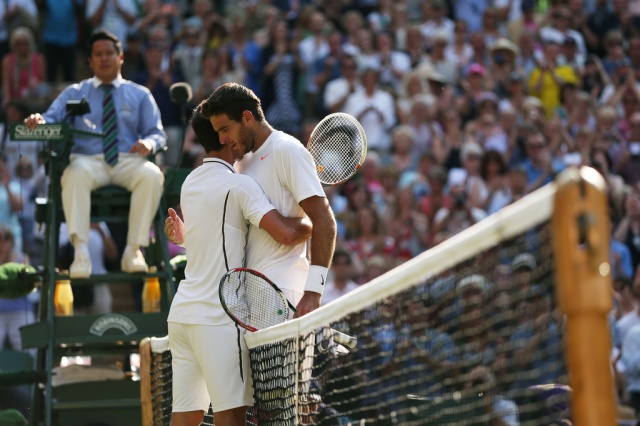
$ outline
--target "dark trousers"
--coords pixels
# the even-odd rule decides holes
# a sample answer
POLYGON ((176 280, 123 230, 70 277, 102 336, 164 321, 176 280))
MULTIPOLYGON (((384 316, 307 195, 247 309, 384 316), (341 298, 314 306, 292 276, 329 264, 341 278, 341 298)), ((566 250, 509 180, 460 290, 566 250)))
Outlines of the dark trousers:
POLYGON ((63 68, 62 69, 63 82, 75 82, 76 56, 76 46, 62 46, 55 44, 45 43, 45 55, 47 63, 47 79, 53 85, 56 81, 59 67, 63 68))

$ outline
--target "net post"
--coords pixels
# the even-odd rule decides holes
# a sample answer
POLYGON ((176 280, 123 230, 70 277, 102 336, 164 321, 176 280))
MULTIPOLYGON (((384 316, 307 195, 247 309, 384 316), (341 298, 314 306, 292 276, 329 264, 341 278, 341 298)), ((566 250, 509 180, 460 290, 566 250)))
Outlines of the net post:
POLYGON ((576 425, 616 425, 616 408, 613 383, 610 365, 611 341, 608 319, 608 314, 612 306, 612 291, 609 260, 609 237, 610 233, 605 181, 598 172, 588 167, 567 169, 556 178, 557 193, 554 199, 554 213, 552 218, 553 240, 556 256, 557 301, 560 309, 566 316, 567 334, 566 353, 570 385, 572 389, 572 416, 576 425))
POLYGON ((142 426, 153 426, 153 413, 151 389, 151 347, 150 338, 146 337, 140 343, 139 354, 140 352, 140 388, 141 404, 142 426))

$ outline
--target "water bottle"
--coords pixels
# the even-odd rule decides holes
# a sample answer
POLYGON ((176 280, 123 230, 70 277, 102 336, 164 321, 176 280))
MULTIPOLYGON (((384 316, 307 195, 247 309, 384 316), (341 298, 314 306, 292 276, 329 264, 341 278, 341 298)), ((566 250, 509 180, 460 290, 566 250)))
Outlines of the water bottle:
POLYGON ((55 315, 60 316, 69 316, 73 315, 73 306, 74 298, 70 280, 67 279, 56 280, 56 284, 54 296, 54 309, 55 315))
MULTIPOLYGON (((157 276, 146 278, 142 296, 143 308, 144 313, 160 312, 160 297, 161 295, 159 279, 157 276)), ((150 267, 150 273, 156 273, 157 269, 154 267, 150 267)))

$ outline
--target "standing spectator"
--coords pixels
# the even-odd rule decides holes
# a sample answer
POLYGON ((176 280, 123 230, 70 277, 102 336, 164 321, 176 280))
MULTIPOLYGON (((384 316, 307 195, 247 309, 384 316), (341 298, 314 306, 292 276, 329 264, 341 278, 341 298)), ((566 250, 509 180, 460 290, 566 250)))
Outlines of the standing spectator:
POLYGON ((171 85, 182 80, 181 74, 175 73, 171 70, 163 71, 161 65, 163 58, 164 48, 160 45, 153 44, 147 47, 144 54, 146 68, 132 77, 132 81, 146 87, 151 93, 159 109, 162 122, 165 131, 167 135, 167 150, 163 152, 164 160, 164 164, 168 166, 174 166, 180 154, 182 141, 182 120, 180 116, 181 111, 179 107, 171 101, 170 90, 171 85))
POLYGON ((466 21, 462 20, 456 20, 454 28, 454 37, 452 43, 449 43, 445 50, 445 56, 455 62, 458 66, 459 72, 467 67, 473 55, 473 49, 468 41, 468 26, 466 21))
POLYGON ((47 80, 52 84, 58 81, 58 70, 62 68, 62 81, 67 82, 75 81, 76 61, 76 53, 80 34, 79 23, 84 9, 84 0, 44 0, 44 16, 42 37, 47 66, 47 80))
POLYGON ((317 86, 322 96, 321 99, 322 106, 318 106, 319 117, 326 115, 324 97, 325 89, 330 82, 339 78, 342 74, 342 62, 345 58, 345 53, 342 47, 342 34, 337 31, 332 31, 327 37, 329 51, 327 55, 317 60, 314 64, 314 72, 317 86))
POLYGON ((479 32, 482 34, 486 46, 490 46, 499 38, 504 36, 505 32, 502 27, 499 18, 499 14, 497 9, 493 7, 489 7, 484 10, 482 17, 482 27, 479 32))
POLYGON ((354 56, 349 55, 345 55, 340 64, 340 77, 328 82, 324 90, 324 108, 330 113, 341 111, 349 96, 357 90, 362 88, 359 79, 357 67, 357 62, 354 56))
POLYGON ((409 56, 412 69, 416 69, 421 63, 428 61, 429 57, 425 48, 425 41, 418 25, 414 24, 407 29, 406 46, 404 50, 409 56))
POLYGON ((194 90, 194 98, 195 102, 200 102, 208 97, 212 91, 220 85, 226 82, 233 82, 235 78, 230 66, 228 54, 226 48, 221 48, 214 50, 206 50, 203 54, 202 58, 201 73, 195 77, 193 86, 194 90))
POLYGON ((368 141, 368 149, 379 151, 383 155, 387 155, 391 147, 391 129, 396 121, 394 99, 390 94, 382 90, 379 85, 379 74, 377 70, 369 68, 364 70, 361 75, 363 89, 357 90, 348 97, 342 111, 352 115, 363 125, 368 141))
POLYGON ((299 56, 305 68, 305 84, 304 91, 305 107, 304 116, 307 118, 318 117, 316 108, 319 100, 320 88, 316 81, 316 73, 314 67, 315 62, 319 59, 325 57, 329 52, 329 45, 325 33, 325 18, 322 12, 314 10, 309 18, 309 28, 310 34, 301 40, 297 46, 299 56))
POLYGON ((11 34, 10 42, 11 52, 2 58, 2 82, 3 104, 4 108, 12 100, 18 100, 36 102, 43 99, 48 87, 46 73, 46 61, 43 55, 38 52, 33 34, 27 27, 18 27, 11 34))
MULTIPOLYGON (((303 113, 297 102, 295 93, 300 73, 305 67, 296 49, 294 42, 287 28, 286 21, 280 20, 275 25, 271 34, 270 41, 262 53, 264 64, 263 68, 264 80, 263 93, 264 107, 266 119, 276 128, 298 137, 300 136, 303 113)), ((316 102, 316 98, 307 98, 306 102, 316 102)))
POLYGON ((447 17, 448 11, 446 2, 443 0, 427 0, 423 2, 423 18, 424 20, 421 26, 421 31, 425 40, 428 45, 432 45, 433 37, 438 33, 442 33, 446 40, 452 40, 454 33, 454 22, 447 17))
MULTIPOLYGON (((195 81, 202 73, 202 60, 204 53, 204 48, 200 41, 201 37, 200 33, 201 29, 195 26, 185 26, 183 33, 183 43, 173 51, 173 60, 179 68, 186 82, 190 84, 192 87, 196 87, 195 81)), ((207 95, 212 92, 210 90, 207 95)))
POLYGON ((397 50, 394 45, 394 41, 389 32, 378 32, 376 35, 376 44, 379 52, 380 70, 380 84, 392 92, 397 92, 400 88, 400 84, 407 72, 411 71, 411 60, 407 53, 397 50))
POLYGON ((572 83, 577 84, 577 77, 572 67, 568 65, 562 65, 558 64, 559 46, 561 42, 558 36, 551 36, 543 41, 543 57, 530 75, 528 83, 530 94, 541 99, 545 108, 546 116, 549 118, 554 114, 555 110, 560 103, 560 89, 563 83, 572 83))
POLYGON ((122 41, 122 47, 125 52, 128 48, 126 41, 127 30, 135 23, 138 12, 135 0, 86 0, 86 17, 94 30, 99 30, 103 29, 112 33, 122 41))
POLYGON ((515 42, 519 41, 522 34, 525 30, 532 33, 537 33, 539 25, 539 20, 535 12, 536 0, 518 0, 512 1, 506 0, 498 0, 502 3, 508 1, 512 4, 507 21, 507 34, 509 39, 515 42), (519 1, 520 7, 519 9, 515 6, 519 1))
POLYGON ((631 253, 632 260, 634 271, 640 266, 640 195, 637 190, 631 190, 626 193, 626 198, 623 207, 623 216, 616 228, 614 232, 613 237, 619 241, 624 242, 628 247, 631 253))
POLYGON ((542 27, 539 31, 542 40, 552 37, 557 37, 563 43, 569 38, 574 41, 577 46, 578 52, 583 55, 587 53, 586 45, 581 33, 571 28, 570 25, 572 16, 569 8, 565 6, 556 6, 551 14, 551 26, 542 27))
POLYGON ((355 271, 351 256, 348 251, 341 249, 336 249, 334 253, 331 268, 332 275, 327 281, 322 297, 322 304, 325 305, 342 296, 358 288, 358 284, 353 280, 355 271))

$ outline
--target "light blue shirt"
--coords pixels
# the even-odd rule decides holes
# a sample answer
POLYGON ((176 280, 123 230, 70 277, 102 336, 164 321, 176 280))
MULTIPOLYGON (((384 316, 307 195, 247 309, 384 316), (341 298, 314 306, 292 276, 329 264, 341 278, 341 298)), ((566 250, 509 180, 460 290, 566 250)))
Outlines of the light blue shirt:
MULTIPOLYGON (((154 147, 153 153, 166 145, 166 135, 163 128, 158 107, 150 91, 145 87, 119 77, 111 83, 115 86, 112 91, 117 121, 119 152, 128 152, 138 139, 150 141, 154 147)), ((54 123, 63 122, 65 118, 67 101, 86 98, 90 106, 91 112, 81 116, 72 117, 71 126, 77 129, 98 132, 102 131, 102 105, 105 91, 99 86, 103 83, 97 78, 93 77, 67 87, 53 102, 43 116, 47 123, 54 123), (91 129, 92 123, 97 128, 91 129)), ((94 155, 103 153, 101 137, 74 135, 74 143, 71 152, 79 154, 94 155)))

